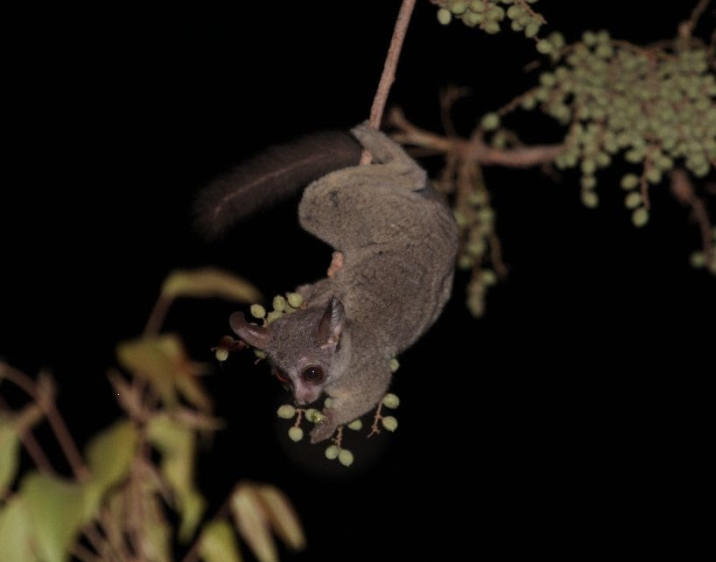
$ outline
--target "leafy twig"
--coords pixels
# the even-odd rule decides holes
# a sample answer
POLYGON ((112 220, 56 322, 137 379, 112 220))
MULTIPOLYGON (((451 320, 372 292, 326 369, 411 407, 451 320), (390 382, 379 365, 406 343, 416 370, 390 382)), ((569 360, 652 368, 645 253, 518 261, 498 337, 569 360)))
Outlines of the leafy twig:
POLYGON ((42 373, 37 383, 30 377, 21 371, 6 364, 1 364, 3 376, 21 389, 32 398, 43 411, 68 462, 76 478, 81 481, 87 476, 88 470, 71 435, 68 430, 64 420, 54 402, 55 396, 54 384, 50 376, 42 373))

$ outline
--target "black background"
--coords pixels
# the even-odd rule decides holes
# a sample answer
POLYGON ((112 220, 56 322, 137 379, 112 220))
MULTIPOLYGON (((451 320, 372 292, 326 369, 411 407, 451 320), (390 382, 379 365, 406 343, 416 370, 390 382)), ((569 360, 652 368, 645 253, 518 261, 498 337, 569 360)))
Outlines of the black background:
MULTIPOLYGON (((489 295, 487 316, 474 321, 462 305, 466 277, 457 276, 454 298, 435 328, 403 356, 394 387, 402 400, 397 434, 355 452, 359 460, 351 470, 294 458, 306 449, 289 443, 274 421, 281 388, 245 355, 233 358, 206 381, 228 426, 201 458, 199 481, 216 506, 236 480, 246 478, 276 483, 292 498, 304 522, 310 547, 290 560, 402 559, 413 551, 444 559, 476 558, 496 549, 505 557, 518 552, 581 555, 612 550, 622 541, 633 552, 697 546, 713 526, 713 481, 710 380, 714 371, 715 279, 688 267, 688 255, 699 243, 697 230, 663 184, 652 189, 653 211, 648 227, 633 229, 616 184, 622 170, 608 171, 600 179, 601 207, 591 211, 579 205, 578 176, 568 171, 557 184, 536 171, 487 170, 510 277, 489 295)), ((7 14, 3 44, 3 183, 0 199, 0 357, 32 374, 48 367, 61 382, 60 406, 80 442, 120 414, 104 376, 117 341, 140 334, 164 277, 174 268, 216 265, 241 273, 269 296, 323 275, 331 252, 297 228, 293 206, 287 205, 238 226, 226 240, 209 246, 193 235, 189 222, 192 198, 206 180, 265 146, 318 128, 347 128, 367 117, 399 2, 381 2, 242 3, 238 11, 172 7, 161 13, 118 7, 70 12, 68 8, 7 14)), ((422 0, 417 6, 391 97, 416 124, 439 131, 438 89, 450 83, 470 86, 473 95, 455 108, 459 132, 467 135, 478 117, 530 86, 536 77, 520 70, 537 56, 531 43, 511 31, 489 37, 456 23, 446 28, 436 24, 434 7, 422 0)), ((583 29, 607 28, 617 37, 643 43, 671 37, 692 3, 650 9, 652 2, 631 1, 632 13, 621 10, 623 2, 544 2, 537 4, 550 23, 572 42, 583 29)), ((183 335, 194 358, 211 362, 210 348, 228 330, 227 317, 237 307, 220 301, 182 301, 171 310, 166 327, 183 335)), ((526 116, 511 123, 527 142, 558 141, 561 131, 548 120, 526 116)))

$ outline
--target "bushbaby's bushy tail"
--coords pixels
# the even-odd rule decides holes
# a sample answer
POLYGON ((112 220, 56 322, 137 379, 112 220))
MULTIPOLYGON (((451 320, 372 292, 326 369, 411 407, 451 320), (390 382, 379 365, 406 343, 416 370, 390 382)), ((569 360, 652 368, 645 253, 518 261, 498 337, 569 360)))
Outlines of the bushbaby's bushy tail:
POLYGON ((361 153, 361 146, 349 133, 336 131, 311 134, 290 142, 272 147, 237 166, 208 184, 200 193, 195 204, 195 227, 205 238, 214 239, 222 235, 234 224, 260 210, 275 204, 297 193, 311 182, 332 171, 357 164, 361 153))

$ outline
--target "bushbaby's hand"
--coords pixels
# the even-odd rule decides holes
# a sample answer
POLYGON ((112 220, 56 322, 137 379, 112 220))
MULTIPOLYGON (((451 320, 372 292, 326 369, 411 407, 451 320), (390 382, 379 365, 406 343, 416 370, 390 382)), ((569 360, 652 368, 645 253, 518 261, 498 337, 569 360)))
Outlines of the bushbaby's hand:
POLYGON ((311 436, 310 440, 312 444, 314 444, 327 439, 333 435, 337 427, 335 410, 328 408, 323 411, 325 419, 322 423, 317 424, 311 432, 311 436))

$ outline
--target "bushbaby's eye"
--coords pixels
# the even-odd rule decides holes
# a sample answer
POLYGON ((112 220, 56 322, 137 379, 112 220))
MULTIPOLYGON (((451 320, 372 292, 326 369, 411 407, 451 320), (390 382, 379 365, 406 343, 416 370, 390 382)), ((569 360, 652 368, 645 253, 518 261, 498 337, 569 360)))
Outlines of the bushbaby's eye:
POLYGON ((321 383, 324 377, 323 369, 318 366, 311 366, 303 370, 301 374, 302 379, 307 383, 312 384, 317 384, 321 383))
POLYGON ((274 369, 274 373, 278 380, 282 382, 283 383, 290 383, 290 379, 287 374, 282 371, 278 369, 274 369))

